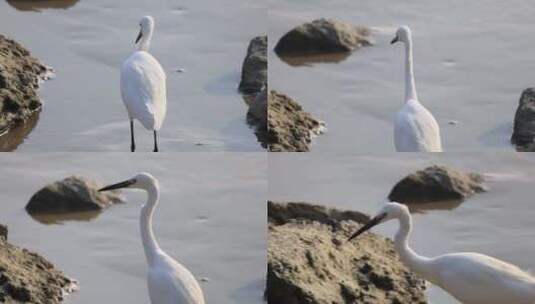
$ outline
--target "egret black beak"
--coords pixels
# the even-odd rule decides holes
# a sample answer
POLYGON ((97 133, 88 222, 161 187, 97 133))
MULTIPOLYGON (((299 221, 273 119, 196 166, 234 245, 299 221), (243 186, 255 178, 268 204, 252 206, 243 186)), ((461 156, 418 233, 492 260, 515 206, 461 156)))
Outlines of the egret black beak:
POLYGON ((102 188, 98 190, 100 192, 112 190, 116 189, 125 188, 130 186, 136 182, 136 180, 135 179, 131 179, 122 182, 110 185, 102 188))
POLYGON ((135 41, 136 45, 142 37, 143 35, 142 36, 142 32, 141 29, 135 41))
POLYGON ((399 40, 398 36, 395 36, 390 43, 391 44, 393 44, 399 41, 399 40))
POLYGON ((349 237, 348 241, 350 241, 366 231, 379 224, 385 218, 387 214, 385 213, 383 213, 373 218, 367 223, 363 226, 357 231, 349 237))

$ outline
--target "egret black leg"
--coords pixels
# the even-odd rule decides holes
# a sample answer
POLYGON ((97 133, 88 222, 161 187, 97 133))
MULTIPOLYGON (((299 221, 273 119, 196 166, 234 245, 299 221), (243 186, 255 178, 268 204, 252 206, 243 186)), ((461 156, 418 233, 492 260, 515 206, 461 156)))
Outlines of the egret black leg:
POLYGON ((134 152, 135 151, 135 147, 134 130, 134 121, 132 120, 130 121, 131 137, 131 152, 134 152))
POLYGON ((158 148, 157 131, 155 130, 154 130, 154 151, 152 152, 157 152, 159 151, 158 148))

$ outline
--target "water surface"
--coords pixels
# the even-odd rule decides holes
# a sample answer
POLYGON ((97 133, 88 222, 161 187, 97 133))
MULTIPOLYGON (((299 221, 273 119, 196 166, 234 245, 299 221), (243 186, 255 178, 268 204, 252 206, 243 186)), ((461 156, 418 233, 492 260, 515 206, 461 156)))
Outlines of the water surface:
POLYGON ((413 31, 416 84, 420 100, 435 116, 441 128, 443 145, 447 151, 471 150, 512 150, 509 140, 512 130, 514 115, 522 90, 533 85, 535 80, 534 65, 535 40, 527 38, 534 35, 535 24, 533 3, 527 0, 503 1, 467 1, 457 0, 434 1, 340 0, 332 1, 310 0, 269 0, 269 78, 270 88, 278 90, 294 98, 316 117, 327 122, 328 133, 314 140, 311 151, 360 152, 393 152, 393 117, 403 104, 404 77, 403 46, 389 44, 398 25, 408 24, 413 31), (315 58, 307 64, 285 63, 272 50, 281 36, 297 25, 322 17, 331 18, 372 27, 377 45, 360 49, 347 58, 315 58))
MULTIPOLYGON (((160 133, 161 151, 263 151, 246 119, 247 107, 237 91, 242 63, 250 39, 266 32, 267 14, 263 3, 256 1, 200 1, 188 0, 179 2, 165 1, 124 0, 111 2, 102 0, 82 1, 10 1, 0 1, 0 32, 20 42, 47 65, 52 66, 56 72, 55 79, 45 83, 40 91, 44 106, 36 127, 16 149, 23 151, 129 151, 129 125, 126 112, 121 101, 119 86, 119 69, 123 61, 134 49, 134 42, 139 30, 139 21, 142 16, 150 14, 156 18, 156 27, 150 51, 161 63, 167 74, 167 117, 160 133)), ((140 151, 150 151, 152 147, 152 134, 137 123, 137 146, 140 151)))
POLYGON ((144 193, 136 191, 123 191, 126 203, 113 206, 102 212, 77 213, 67 217, 39 217, 34 219, 25 212, 24 207, 34 193, 46 184, 73 174, 83 175, 104 184, 119 182, 133 176, 139 171, 150 172, 159 179, 162 193, 154 218, 155 234, 162 248, 169 254, 188 267, 198 279, 207 278, 208 282, 201 282, 208 303, 263 303, 266 239, 266 159, 264 154, 183 153, 171 155, 165 153, 155 156, 108 153, 41 153, 37 154, 5 154, 0 160, 3 174, 0 178, 0 223, 8 225, 10 242, 37 252, 48 259, 69 276, 80 281, 80 291, 68 297, 67 303, 123 303, 144 304, 149 303, 145 279, 146 264, 139 235, 139 211, 146 198, 144 193))

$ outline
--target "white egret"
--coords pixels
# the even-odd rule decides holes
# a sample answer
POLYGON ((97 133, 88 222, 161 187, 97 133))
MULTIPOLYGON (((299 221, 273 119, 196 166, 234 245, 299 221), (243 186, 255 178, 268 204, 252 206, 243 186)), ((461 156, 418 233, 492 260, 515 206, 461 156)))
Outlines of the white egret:
POLYGON ((102 188, 98 191, 105 191, 122 188, 132 188, 145 190, 148 194, 148 200, 141 210, 140 219, 140 226, 141 238, 149 268, 147 279, 149 295, 152 304, 205 304, 204 297, 199 284, 189 270, 169 256, 161 249, 154 236, 152 225, 152 217, 159 200, 159 184, 156 178, 147 173, 141 173, 132 178, 125 181, 102 188))
POLYGON ((401 40, 405 45, 405 103, 401 109, 396 115, 394 123, 394 140, 396 151, 401 152, 442 152, 442 148, 439 125, 433 115, 418 101, 415 84, 413 65, 413 53, 411 32, 408 26, 402 26, 397 30, 396 35, 390 44, 393 44, 401 40))
POLYGON ((164 120, 166 113, 166 74, 158 61, 148 52, 151 40, 154 30, 154 19, 150 16, 146 16, 141 19, 140 26, 140 32, 135 42, 138 48, 127 58, 122 67, 120 80, 122 100, 126 107, 130 119, 131 139, 131 151, 135 152, 134 125, 134 119, 137 119, 146 129, 154 131, 154 152, 158 151, 158 133, 164 120))
POLYGON ((399 255, 402 262, 411 270, 428 281, 440 287, 464 304, 503 304, 507 303, 524 304, 535 304, 535 278, 512 264, 478 253, 464 252, 447 254, 431 258, 418 255, 409 247, 408 240, 412 226, 412 220, 408 208, 404 205, 397 203, 387 203, 378 214, 351 236, 349 241, 378 224, 394 219, 399 221, 400 227, 394 238, 394 246, 399 255))

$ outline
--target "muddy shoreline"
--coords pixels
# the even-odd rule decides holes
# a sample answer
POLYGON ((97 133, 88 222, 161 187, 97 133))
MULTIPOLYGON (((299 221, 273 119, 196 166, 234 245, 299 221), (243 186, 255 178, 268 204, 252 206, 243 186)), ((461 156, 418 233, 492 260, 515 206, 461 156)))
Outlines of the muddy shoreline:
POLYGON ((4 135, 12 129, 31 120, 42 108, 42 103, 38 95, 39 84, 46 76, 49 71, 37 58, 33 57, 29 51, 14 40, 8 38, 0 34, 0 134, 4 135))
POLYGON ((364 223, 370 217, 359 212, 343 211, 305 203, 284 203, 268 202, 268 264, 267 285, 265 295, 268 302, 277 303, 314 304, 329 303, 427 303, 425 296, 425 281, 416 277, 400 262, 391 240, 369 232, 356 242, 347 242, 348 236, 364 223))
POLYGON ((77 282, 69 278, 43 257, 38 254, 12 244, 7 241, 7 227, 3 226, 2 233, 0 236, 0 302, 5 303, 24 303, 47 304, 56 304, 63 303, 67 295, 77 289, 77 282))
POLYGON ((313 136, 322 134, 326 130, 325 123, 316 119, 309 113, 303 110, 299 103, 287 95, 271 90, 268 96, 268 135, 267 139, 269 152, 309 152, 313 136))

